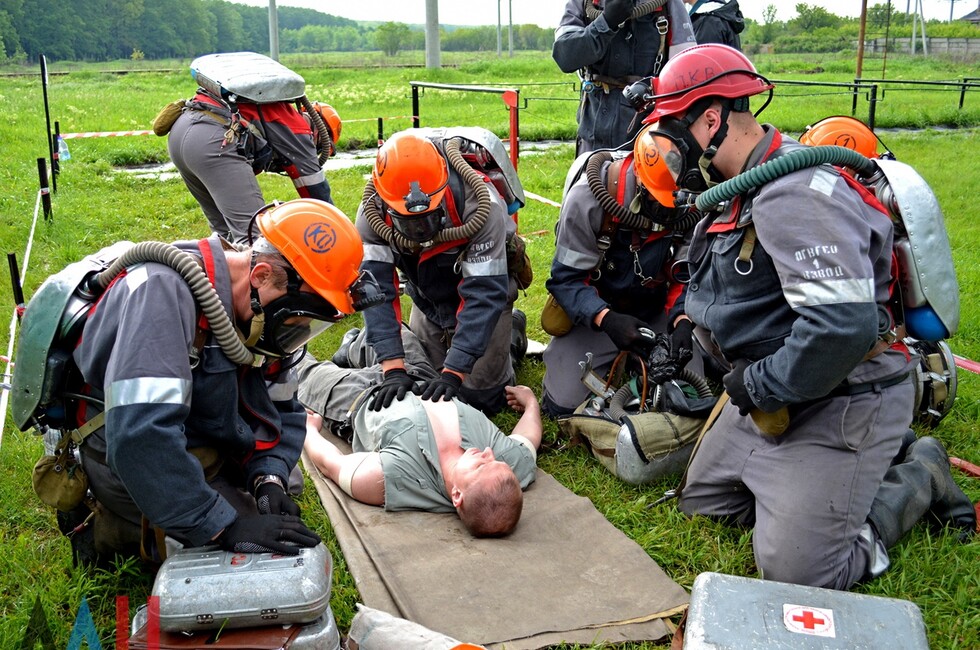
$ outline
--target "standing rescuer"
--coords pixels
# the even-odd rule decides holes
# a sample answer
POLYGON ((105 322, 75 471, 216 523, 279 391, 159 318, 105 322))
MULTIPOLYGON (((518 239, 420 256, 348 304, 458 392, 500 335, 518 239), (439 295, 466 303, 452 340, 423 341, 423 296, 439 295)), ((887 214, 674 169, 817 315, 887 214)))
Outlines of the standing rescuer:
POLYGON ((581 99, 577 115, 578 125, 576 154, 603 148, 614 148, 630 142, 641 127, 641 119, 637 117, 636 109, 624 95, 624 90, 636 83, 657 75, 666 61, 684 48, 695 44, 693 28, 682 0, 655 0, 648 2, 629 0, 568 0, 555 37, 552 57, 564 73, 578 72, 582 80, 581 99))
POLYGON ((168 151, 185 184, 206 215, 211 231, 239 244, 245 241, 250 218, 265 202, 256 177, 261 172, 283 173, 291 179, 299 196, 331 202, 330 187, 321 165, 333 151, 341 129, 340 117, 330 105, 306 100, 304 79, 270 58, 254 53, 241 52, 208 55, 192 61, 191 70, 200 86, 195 97, 183 103, 181 112, 169 128, 168 151))
MULTIPOLYGON (((694 232, 688 257, 691 277, 684 308, 692 320, 707 331, 731 368, 722 380, 730 399, 696 451, 680 494, 679 507, 687 514, 703 514, 754 527, 753 544, 757 567, 766 579, 839 589, 876 576, 888 568, 887 550, 921 517, 970 532, 976 525, 972 504, 952 480, 945 450, 935 438, 916 439, 910 430, 914 390, 908 374, 917 361, 889 326, 893 228, 889 215, 871 193, 837 168, 822 164, 793 171, 743 192, 707 215, 694 232), (786 413, 785 431, 775 436, 762 430, 750 413, 786 413)), ((749 97, 773 89, 743 54, 728 46, 710 44, 689 49, 668 63, 655 83, 651 135, 681 189, 697 192, 800 149, 801 145, 758 121, 749 110, 749 97)))
MULTIPOLYGON (((165 264, 147 263, 130 266, 106 289, 89 316, 73 357, 85 381, 85 392, 104 401, 104 424, 80 445, 83 466, 98 504, 92 535, 74 534, 73 547, 78 555, 141 552, 148 558, 159 559, 160 543, 153 549, 154 530, 189 547, 215 543, 228 550, 296 553, 296 546, 314 546, 320 539, 304 525, 287 490, 290 473, 295 468, 305 437, 305 411, 296 399, 295 356, 302 354, 306 341, 346 315, 375 302, 380 294, 369 276, 358 271, 362 256, 361 240, 349 219, 333 206, 317 200, 299 199, 260 210, 254 221, 255 240, 249 248, 234 248, 216 236, 178 246, 198 259, 225 310, 258 360, 251 366, 232 361, 217 343, 184 278, 165 264)), ((86 400, 78 417, 89 422, 101 409, 86 400)))

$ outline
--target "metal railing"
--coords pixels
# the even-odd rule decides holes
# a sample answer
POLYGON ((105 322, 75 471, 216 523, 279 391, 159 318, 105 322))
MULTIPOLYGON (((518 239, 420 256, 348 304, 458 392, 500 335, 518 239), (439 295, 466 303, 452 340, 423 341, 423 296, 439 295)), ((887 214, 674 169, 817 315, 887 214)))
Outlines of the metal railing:
POLYGON ((508 108, 509 114, 509 151, 511 162, 515 170, 518 166, 519 152, 519 112, 520 90, 516 88, 507 88, 465 84, 450 84, 415 81, 409 81, 412 92, 412 104, 413 126, 418 129, 420 125, 419 88, 498 94, 508 108))

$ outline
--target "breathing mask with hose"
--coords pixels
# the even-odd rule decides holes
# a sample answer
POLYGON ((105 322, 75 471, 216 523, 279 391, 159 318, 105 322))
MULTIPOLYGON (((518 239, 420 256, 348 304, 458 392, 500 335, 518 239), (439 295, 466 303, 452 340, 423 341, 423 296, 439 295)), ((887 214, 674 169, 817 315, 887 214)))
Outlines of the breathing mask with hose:
POLYGON ((444 242, 470 239, 484 226, 491 210, 490 184, 466 162, 461 152, 462 139, 451 137, 443 141, 444 156, 429 139, 406 130, 391 137, 379 150, 371 180, 367 183, 362 198, 362 209, 365 217, 375 233, 397 249, 414 254, 425 248, 444 242), (453 170, 477 193, 478 205, 473 217, 467 222, 457 226, 447 226, 450 221, 442 199, 449 188, 449 171, 446 163, 447 159, 453 170), (376 202, 378 196, 387 206, 386 215, 391 223, 387 222, 376 202))
POLYGON ((275 278, 277 267, 285 276, 285 294, 263 305, 256 285, 250 285, 250 307, 253 314, 246 346, 261 354, 285 357, 300 349, 311 339, 347 315, 382 302, 384 295, 371 273, 358 270, 363 254, 361 239, 350 220, 332 204, 312 199, 297 199, 289 202, 268 204, 256 212, 249 229, 251 248, 250 272, 260 263, 268 263, 275 278), (252 242, 253 224, 258 226, 260 236, 252 242))

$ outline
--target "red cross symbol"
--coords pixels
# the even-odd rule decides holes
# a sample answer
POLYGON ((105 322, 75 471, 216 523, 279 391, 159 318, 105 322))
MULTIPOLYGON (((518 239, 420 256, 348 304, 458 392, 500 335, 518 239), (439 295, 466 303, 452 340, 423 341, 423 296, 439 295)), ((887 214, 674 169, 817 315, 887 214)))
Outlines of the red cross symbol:
POLYGON ((794 621, 802 623, 805 628, 809 630, 815 629, 816 625, 824 625, 828 622, 821 618, 816 617, 811 610, 804 610, 802 615, 795 615, 792 617, 794 621))
POLYGON ((819 636, 836 637, 833 611, 829 609, 790 604, 786 603, 783 607, 783 622, 789 632, 819 636))

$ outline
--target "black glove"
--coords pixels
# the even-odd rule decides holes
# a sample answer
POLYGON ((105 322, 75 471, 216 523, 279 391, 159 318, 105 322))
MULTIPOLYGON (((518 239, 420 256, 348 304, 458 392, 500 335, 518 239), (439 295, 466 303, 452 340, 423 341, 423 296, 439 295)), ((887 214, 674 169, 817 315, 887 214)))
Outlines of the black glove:
POLYGON ((420 397, 424 400, 439 401, 444 398, 446 401, 450 401, 458 392, 462 384, 462 380, 460 376, 451 372, 443 371, 438 379, 434 379, 428 383, 420 397))
POLYGON ((369 408, 373 411, 379 411, 390 406, 393 401, 401 401, 408 393, 413 391, 414 381, 403 368, 394 368, 384 372, 384 380, 375 393, 369 408))
POLYGON ((670 336, 670 352, 671 359, 682 361, 686 364, 693 356, 693 322, 685 317, 676 324, 673 331, 670 336))
POLYGON ((286 555, 297 555, 299 546, 312 547, 320 543, 320 537, 305 526, 298 516, 286 515, 248 515, 239 517, 216 539, 219 546, 226 550, 245 553, 274 552, 286 555))
POLYGON ((744 374, 750 362, 744 359, 739 359, 735 363, 731 371, 724 375, 723 382, 725 389, 729 396, 731 403, 738 407, 740 415, 749 415, 753 409, 757 408, 749 395, 744 383, 744 374))
POLYGON ((631 351, 646 358, 656 345, 656 338, 645 334, 639 330, 643 329, 649 331, 646 323, 632 316, 610 311, 605 314, 602 320, 599 329, 607 334, 618 349, 631 351))
POLYGON ((255 491, 255 499, 259 513, 263 515, 272 514, 279 515, 277 514, 299 516, 300 512, 299 507, 278 483, 271 481, 260 484, 255 491))
POLYGON ((633 0, 606 0, 603 11, 606 21, 611 29, 616 30, 629 18, 633 8, 633 0))

